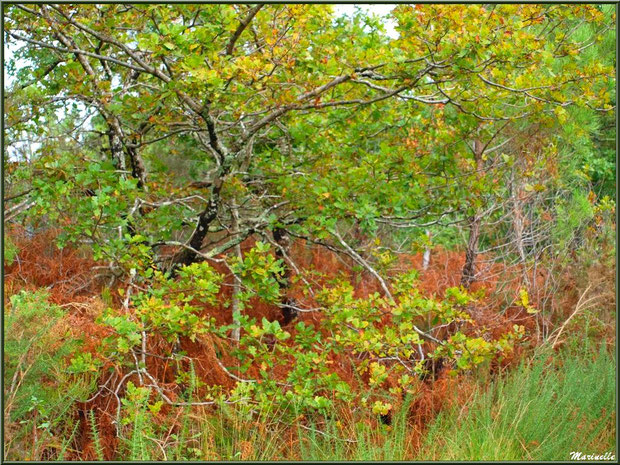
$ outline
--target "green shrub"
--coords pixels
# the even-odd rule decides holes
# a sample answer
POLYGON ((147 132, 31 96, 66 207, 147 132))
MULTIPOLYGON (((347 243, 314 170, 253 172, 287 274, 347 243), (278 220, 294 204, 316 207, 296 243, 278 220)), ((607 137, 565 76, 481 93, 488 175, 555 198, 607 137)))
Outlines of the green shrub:
POLYGON ((19 252, 19 248, 17 246, 9 236, 5 234, 4 243, 4 260, 8 266, 12 265, 17 257, 19 252))
MULTIPOLYGON (((217 325, 214 318, 204 317, 197 302, 215 304, 222 277, 207 262, 178 268, 176 279, 155 270, 149 290, 130 297, 132 312, 108 310, 100 321, 114 331, 104 342, 101 355, 123 369, 131 367, 138 373, 150 376, 138 358, 142 343, 163 338, 171 343, 178 343, 183 337, 199 341, 206 333, 226 340, 239 323, 242 336, 231 354, 237 359, 227 374, 239 382, 228 392, 215 386, 211 393, 199 401, 230 402, 251 401, 261 413, 268 416, 285 407, 292 418, 300 412, 326 415, 339 404, 356 402, 373 413, 387 414, 392 407, 390 397, 406 394, 416 376, 425 376, 428 370, 419 354, 424 350, 429 357, 441 358, 457 371, 468 370, 511 351, 523 334, 523 327, 515 325, 513 330, 494 339, 482 329, 473 327, 471 317, 465 309, 478 297, 458 287, 447 289, 442 298, 425 296, 419 288, 415 271, 394 277, 393 298, 374 293, 364 298, 356 298, 352 284, 344 278, 335 280, 316 294, 317 303, 323 308, 324 318, 316 324, 296 323, 294 333, 282 327, 278 321, 261 320, 239 313, 233 325, 217 325), (433 348, 428 339, 439 341, 417 326, 446 326, 458 323, 462 328, 433 348), (334 371, 332 365, 336 359, 346 359, 355 366, 354 379, 344 379, 334 371), (390 386, 387 381, 390 376, 399 377, 398 386, 390 386), (251 368, 259 368, 255 376, 247 376, 251 368), (365 389, 355 390, 361 382, 365 389)), ((244 303, 254 294, 267 301, 277 300, 280 291, 275 277, 280 269, 264 244, 259 244, 247 253, 245 263, 235 262, 244 283, 244 303), (250 263, 251 272, 243 267, 250 263)), ((73 363, 84 368, 92 365, 91 360, 80 360, 73 363)), ((164 355, 173 358, 184 357, 172 350, 164 355)), ((188 375, 181 371, 176 376, 188 375)))
POLYGON ((56 449, 67 449, 59 445, 63 438, 72 434, 73 428, 69 423, 75 401, 85 399, 94 387, 94 378, 90 375, 74 375, 68 373, 69 358, 80 347, 80 342, 70 335, 68 325, 62 320, 66 312, 60 307, 48 302, 46 292, 40 290, 35 292, 23 291, 11 297, 10 304, 5 309, 4 348, 5 409, 4 414, 6 439, 5 446, 5 458, 15 460, 38 460, 45 451, 46 457, 57 455, 56 449))

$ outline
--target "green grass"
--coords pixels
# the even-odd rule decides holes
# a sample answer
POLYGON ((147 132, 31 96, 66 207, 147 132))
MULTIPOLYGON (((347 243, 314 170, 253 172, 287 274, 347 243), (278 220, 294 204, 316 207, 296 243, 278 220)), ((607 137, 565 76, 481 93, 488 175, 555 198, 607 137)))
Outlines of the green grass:
POLYGON ((391 426, 383 425, 371 426, 368 422, 360 421, 356 422, 353 427, 345 427, 335 418, 327 420, 324 425, 315 428, 305 429, 298 427, 298 434, 301 439, 299 443, 299 451, 300 459, 306 461, 327 461, 340 460, 363 461, 401 461, 410 459, 411 445, 408 441, 410 437, 410 429, 407 423, 407 414, 412 398, 407 398, 399 410, 393 415, 391 426))
POLYGON ((489 389, 477 392, 469 404, 443 412, 430 427, 416 459, 424 460, 569 460, 571 451, 580 451, 584 453, 603 454, 608 451, 615 453, 615 360, 607 347, 603 346, 598 352, 585 348, 567 353, 554 354, 548 349, 541 350, 536 357, 491 385, 489 389))

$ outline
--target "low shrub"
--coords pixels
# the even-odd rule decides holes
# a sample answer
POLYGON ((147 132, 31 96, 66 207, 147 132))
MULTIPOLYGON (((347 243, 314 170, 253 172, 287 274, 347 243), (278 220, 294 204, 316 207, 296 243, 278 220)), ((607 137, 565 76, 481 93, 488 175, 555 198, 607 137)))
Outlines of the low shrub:
POLYGON ((49 303, 47 293, 41 289, 35 292, 23 291, 11 297, 9 305, 5 307, 4 350, 5 409, 4 413, 5 435, 5 458, 13 460, 42 460, 56 458, 67 451, 75 437, 75 402, 85 399, 94 387, 95 379, 92 374, 71 375, 69 368, 70 359, 79 349, 80 341, 71 333, 71 329, 64 318, 65 312, 60 306, 49 303))

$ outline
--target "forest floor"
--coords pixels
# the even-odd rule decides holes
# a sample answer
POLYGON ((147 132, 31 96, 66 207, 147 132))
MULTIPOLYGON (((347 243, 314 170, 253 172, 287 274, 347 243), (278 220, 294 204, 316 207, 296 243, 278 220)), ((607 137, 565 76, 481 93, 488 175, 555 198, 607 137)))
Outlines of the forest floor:
MULTIPOLYGON (((176 407, 166 405, 153 408, 143 427, 147 441, 119 435, 114 419, 120 406, 112 394, 79 401, 68 392, 52 392, 61 388, 55 369, 68 363, 69 355, 58 348, 81 338, 81 352, 95 352, 108 332, 97 320, 106 307, 120 305, 121 297, 100 278, 106 268, 69 247, 59 250, 53 244, 53 231, 29 238, 24 235, 12 239, 18 252, 11 265, 5 263, 5 365, 9 356, 20 357, 16 371, 5 374, 5 459, 123 460, 132 457, 159 460, 566 460, 575 452, 599 455, 616 454, 616 387, 614 270, 595 265, 572 275, 563 276, 564 288, 556 300, 554 314, 531 315, 516 307, 502 307, 490 298, 472 314, 477 324, 497 334, 516 324, 525 326, 527 337, 509 356, 458 374, 439 366, 431 379, 420 381, 387 418, 365 413, 345 404, 330 416, 283 421, 278 411, 252 418, 242 415, 235 405, 176 407), (6 333, 21 319, 12 320, 12 297, 24 291, 35 293, 45 288, 49 304, 60 310, 58 319, 34 312, 31 322, 43 328, 25 344, 23 333, 6 333), (43 423, 49 403, 63 406, 64 424, 43 423), (39 383, 50 388, 40 392, 28 383, 39 383), (543 338, 541 327, 547 328, 543 338)), ((420 270, 419 286, 427 296, 442 294, 448 287, 458 285, 464 257, 460 252, 435 250, 428 270, 422 270, 422 254, 402 257, 398 266, 420 270)), ((225 349, 220 342, 186 341, 182 348, 195 362, 195 375, 203 385, 235 385, 217 358, 225 349)), ((349 265, 330 253, 298 242, 292 249, 297 263, 332 276, 347 270, 349 265)), ((248 311, 252 318, 281 319, 279 307, 255 301, 248 311)), ((377 282, 362 272, 354 277, 356 295, 365 296, 380 289, 377 282)), ((205 306, 205 314, 214 317, 219 324, 230 324, 230 312, 221 304, 227 296, 221 294, 218 305, 205 306)), ((473 290, 497 288, 496 274, 489 268, 488 275, 473 286, 473 290)), ((148 367, 158 379, 168 380, 167 362, 148 367)), ((303 313, 297 318, 309 324, 322 317, 317 313, 303 313)), ((104 381, 105 373, 93 373, 96 384, 104 381)), ((337 374, 346 378, 346 370, 337 374)))

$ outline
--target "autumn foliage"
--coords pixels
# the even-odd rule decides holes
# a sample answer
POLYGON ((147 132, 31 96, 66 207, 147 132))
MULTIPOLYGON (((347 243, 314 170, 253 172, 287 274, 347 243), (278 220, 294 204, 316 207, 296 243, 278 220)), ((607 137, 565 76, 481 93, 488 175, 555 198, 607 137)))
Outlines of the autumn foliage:
POLYGON ((533 429, 521 418, 539 418, 528 408, 554 390, 565 389, 564 406, 575 413, 561 421, 579 425, 583 447, 601 447, 611 435, 609 385, 580 392, 560 373, 562 365, 577 373, 591 357, 608 381, 615 324, 615 10, 598 4, 397 5, 378 16, 367 6, 345 16, 343 7, 305 4, 104 4, 11 4, 3 12, 6 59, 4 192, 5 422, 8 432, 5 458, 50 460, 381 459, 454 458, 437 445, 446 442, 473 444, 460 458, 565 459, 572 426, 556 437, 548 421, 533 429), (505 429, 503 390, 514 396, 505 402, 520 409, 513 433, 505 429), (585 429, 587 414, 574 407, 581 402, 601 421, 585 429), (524 398, 517 396, 518 373, 526 373, 524 398), (468 422, 498 426, 458 428, 468 422))

